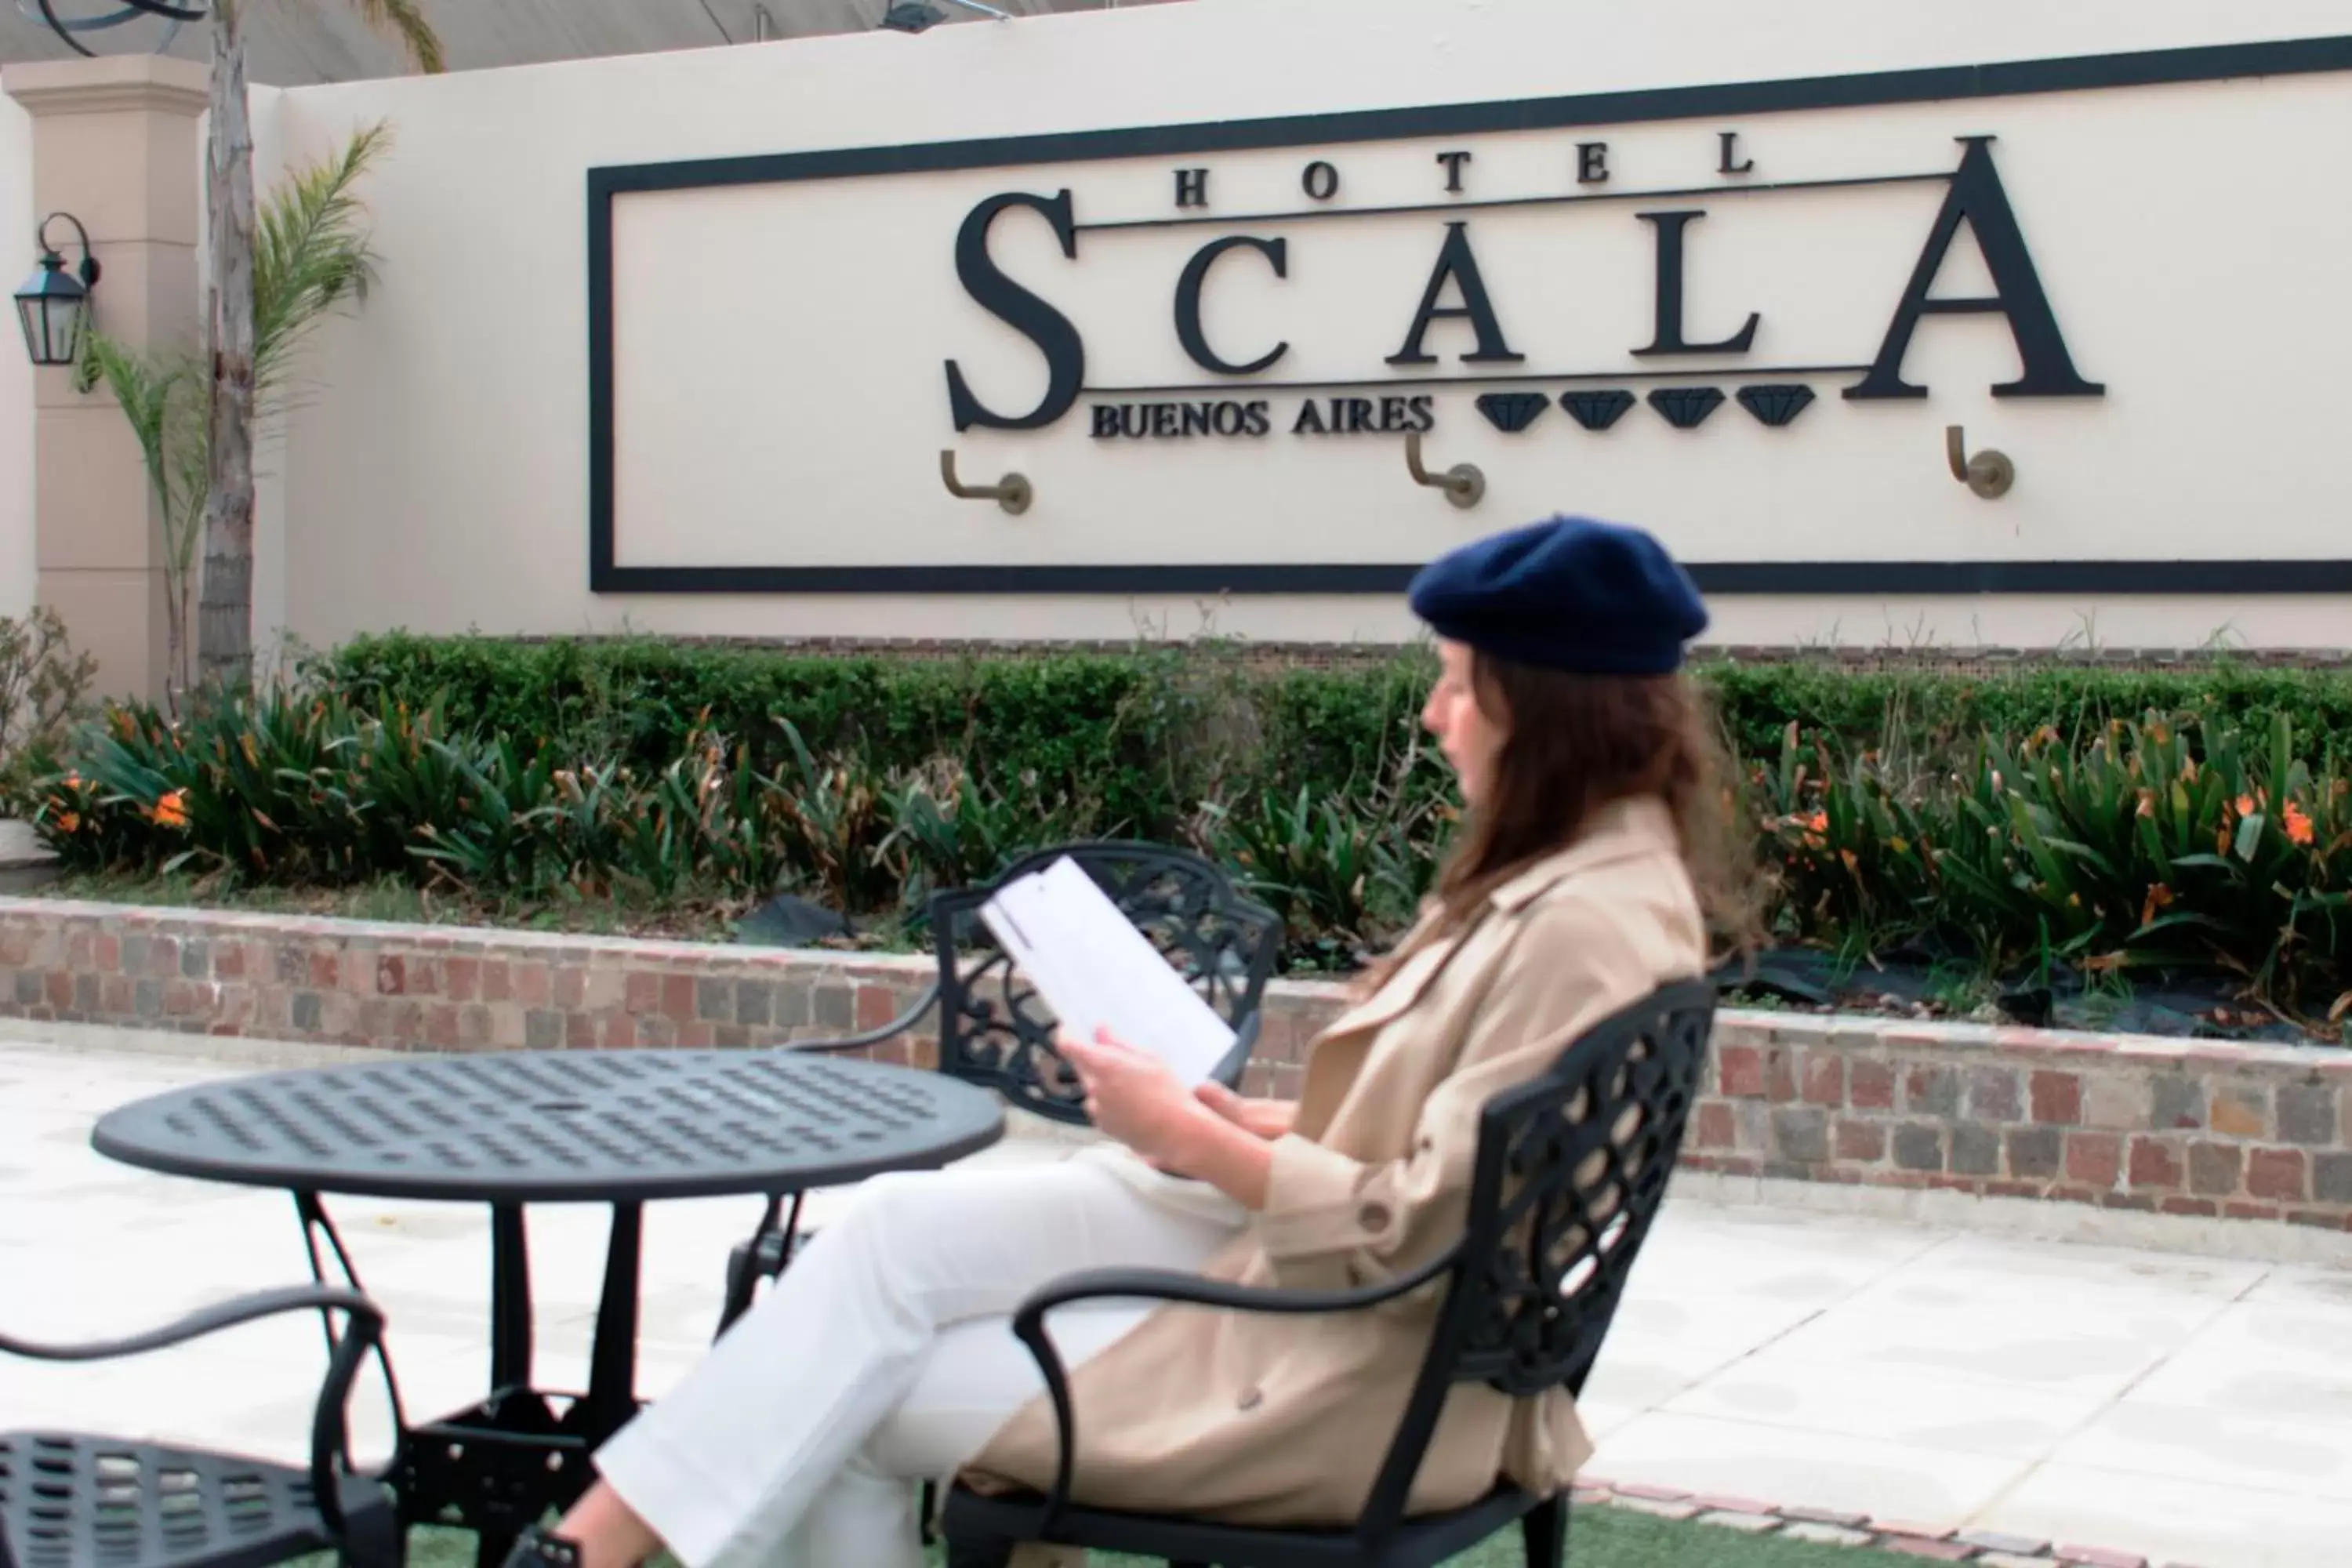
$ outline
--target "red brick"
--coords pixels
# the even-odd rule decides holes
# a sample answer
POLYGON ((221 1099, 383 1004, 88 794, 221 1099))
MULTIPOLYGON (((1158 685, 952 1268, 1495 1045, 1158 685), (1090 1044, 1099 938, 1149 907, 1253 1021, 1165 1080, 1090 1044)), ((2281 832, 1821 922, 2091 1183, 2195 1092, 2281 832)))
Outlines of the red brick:
MULTIPOLYGON (((101 931, 98 936, 95 946, 94 967, 102 973, 112 973, 120 971, 121 959, 120 940, 115 934, 101 931)), ((4 955, 10 963, 22 964, 26 954, 12 952, 4 955)))
POLYGON ((681 1023, 678 1027, 677 1043, 681 1049, 710 1049, 716 1045, 716 1026, 705 1021, 694 1020, 681 1023))
POLYGON ((1842 1119, 1835 1123, 1835 1151, 1837 1158, 1843 1160, 1874 1162, 1884 1159, 1885 1152, 1885 1129, 1883 1123, 1842 1119))
POLYGON ((2076 1074, 2039 1069, 2031 1075, 2030 1085, 2031 1116, 2035 1123, 2070 1126, 2079 1124, 2081 1118, 2081 1080, 2076 1074))
POLYGON ((159 936, 152 942, 149 952, 149 970, 154 978, 168 979, 178 975, 180 963, 179 942, 173 937, 159 936))
POLYGON ((624 1005, 629 1013, 635 1015, 649 1015, 660 1011, 663 987, 663 976, 656 972, 646 970, 634 970, 626 973, 624 1005))
POLYGON ((2226 1217, 2240 1219, 2273 1220, 2280 1217, 2280 1210, 2273 1205, 2236 1202, 2228 1202, 2222 1206, 2226 1217))
POLYGON ((406 991, 405 962, 401 956, 386 954, 377 958, 375 968, 375 982, 378 994, 385 995, 403 995, 406 991))
POLYGON ((310 988, 319 990, 332 990, 338 985, 338 969, 337 955, 332 952, 314 952, 309 958, 310 988))
POLYGON ((1870 1529, 1887 1535, 1937 1542, 1947 1540, 1956 1533, 1951 1527, 1936 1526, 1891 1519, 1873 1518, 1868 1524, 1870 1529))
POLYGON ((882 986, 859 985, 854 993, 855 1028, 860 1032, 878 1028, 889 1023, 902 1010, 894 993, 882 986))
POLYGON ((2121 1136, 2111 1133, 2074 1132, 2066 1136, 2065 1170, 2070 1180, 2102 1188, 2114 1186, 2121 1173, 2123 1151, 2121 1136))
POLYGON ((105 976, 101 983, 101 1008, 110 1015, 121 1016, 131 1011, 133 1000, 132 983, 128 977, 118 974, 105 976))
POLYGON ((482 964, 480 995, 485 1004, 507 1003, 512 996, 511 971, 505 961, 487 961, 482 964))
POLYGON ((478 959, 452 956, 444 961, 444 994, 454 1003, 470 1003, 478 995, 481 966, 478 959))
POLYGON ((2168 1196, 2161 1200, 2159 1206, 2161 1212, 2170 1215, 2211 1217, 2219 1215, 2219 1205, 2208 1199, 2176 1196, 2168 1196))
POLYGON ((1754 1099, 1764 1095, 1764 1078, 1762 1055, 1755 1047, 1726 1046, 1719 1052, 1718 1069, 1722 1093, 1727 1097, 1754 1099))
POLYGON ((526 1007, 544 1007, 549 1005, 551 994, 551 975, 547 965, 540 963, 515 965, 513 976, 516 999, 526 1007))
POLYGON ((425 1040, 427 1045, 436 1050, 454 1050, 458 1045, 457 1010, 454 1005, 443 1005, 430 1008, 425 1016, 425 1040))
POLYGON ((1896 1537, 1882 1541, 1882 1549, 1894 1553, 1948 1563, 1963 1563, 1974 1555, 1974 1548, 1951 1542, 1925 1540, 1909 1537, 1896 1537))
POLYGON ((2131 1142, 2129 1180, 2134 1188, 2152 1187, 2177 1190, 2185 1186, 2185 1173, 2180 1151, 2155 1138, 2136 1135, 2131 1142))
POLYGON ((1875 1110, 1893 1110, 1896 1079, 1893 1068, 1887 1063, 1865 1059, 1855 1059, 1849 1066, 1849 1102, 1854 1109, 1875 1110))
POLYGON ((636 1022, 634 1016, 626 1013, 614 1016, 605 1020, 604 1043, 606 1048, 622 1049, 634 1048, 636 1045, 636 1022))
POLYGON ((593 1049, 596 1044, 594 1020, 588 1015, 577 1012, 565 1014, 566 1026, 565 1047, 571 1049, 593 1049))
POLYGON ((1718 1100, 1700 1103, 1696 1108, 1692 1137, 1696 1147, 1712 1149, 1727 1149, 1736 1146, 1736 1122, 1731 1107, 1718 1100))
POLYGON ((94 933, 87 929, 79 929, 68 932, 66 943, 67 963, 68 968, 78 972, 86 972, 94 969, 95 952, 94 933))
POLYGON ((553 1002, 557 1008, 569 1011, 580 1008, 585 1000, 587 973, 577 965, 568 965, 556 971, 553 977, 553 1002))
POLYGON ((1807 1103, 1829 1107, 1842 1107, 1845 1100, 1845 1064, 1843 1057, 1828 1052, 1808 1052, 1804 1061, 1802 1071, 1802 1098, 1807 1103))
POLYGON ((1768 1050, 1765 1055, 1767 1097, 1774 1102, 1784 1103, 1796 1101, 1798 1095, 1794 1064, 1790 1051, 1776 1048, 1768 1050))
POLYGON ((2245 1189, 2252 1197, 2287 1201, 2306 1201, 2309 1195, 2307 1161, 2303 1150, 2259 1149, 2250 1150, 2245 1189))
POLYGON ((1645 1484, 1622 1484, 1612 1488, 1618 1495, 1656 1501, 1673 1502, 1689 1500, 1690 1494, 1684 1490, 1645 1484))
POLYGON ((696 1011, 695 977, 689 973, 668 973, 661 976, 661 1015, 681 1024, 694 1019, 696 1011))
POLYGON ((213 972, 215 978, 226 981, 243 979, 247 973, 246 954, 243 946, 233 941, 225 940, 215 942, 213 958, 213 972))

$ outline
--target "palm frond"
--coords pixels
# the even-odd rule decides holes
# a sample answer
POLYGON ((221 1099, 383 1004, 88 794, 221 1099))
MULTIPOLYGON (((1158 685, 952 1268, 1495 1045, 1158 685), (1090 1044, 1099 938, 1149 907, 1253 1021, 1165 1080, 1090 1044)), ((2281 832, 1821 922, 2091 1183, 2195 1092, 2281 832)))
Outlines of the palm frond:
POLYGON ((446 68, 441 43, 415 0, 353 0, 356 8, 370 26, 400 44, 417 70, 429 74, 438 74, 446 68))
POLYGON ((255 234, 254 276, 255 380, 257 414, 265 419, 282 409, 287 374, 294 355, 322 319, 345 300, 362 300, 373 273, 374 256, 362 226, 365 210, 354 192, 357 182, 390 142, 389 127, 381 122, 356 132, 334 156, 294 172, 258 213, 255 234))

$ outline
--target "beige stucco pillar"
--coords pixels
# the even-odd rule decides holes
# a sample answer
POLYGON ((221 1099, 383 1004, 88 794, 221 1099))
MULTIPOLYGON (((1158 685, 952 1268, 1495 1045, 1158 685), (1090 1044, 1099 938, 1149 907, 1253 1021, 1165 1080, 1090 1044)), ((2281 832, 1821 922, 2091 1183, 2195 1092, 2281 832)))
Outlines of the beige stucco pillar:
MULTIPOLYGON (((87 228, 103 274, 91 295, 94 321, 110 335, 133 347, 193 346, 199 334, 198 247, 202 234, 200 117, 207 104, 207 68, 168 58, 136 56, 9 65, 0 74, 0 89, 25 106, 33 121, 35 217, 68 211, 87 228)), ((77 392, 68 368, 37 370, 34 442, 37 597, 63 617, 74 645, 98 656, 102 693, 154 697, 163 690, 167 667, 163 542, 136 441, 107 391, 77 392)), ((72 238, 70 225, 58 224, 49 233, 53 244, 72 238)), ((7 267, 27 271, 32 258, 11 258, 7 267)), ((61 245, 70 262, 79 262, 79 245, 61 245)))

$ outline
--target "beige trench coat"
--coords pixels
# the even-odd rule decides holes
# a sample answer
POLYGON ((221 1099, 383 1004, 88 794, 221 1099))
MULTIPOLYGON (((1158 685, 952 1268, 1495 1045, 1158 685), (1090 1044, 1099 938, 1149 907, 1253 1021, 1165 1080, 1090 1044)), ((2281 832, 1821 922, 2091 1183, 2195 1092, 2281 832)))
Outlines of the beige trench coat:
MULTIPOLYGON (((1382 988, 1326 1029, 1310 1056, 1294 1132, 1276 1142, 1265 1209, 1205 1273, 1258 1287, 1356 1288, 1396 1277, 1453 1243, 1464 1226, 1479 1113, 1489 1098, 1541 1072, 1580 1032, 1665 982, 1698 974, 1706 965, 1704 924, 1664 806, 1648 797, 1609 807, 1578 841, 1501 887, 1482 916, 1459 935, 1433 941, 1426 919, 1400 948, 1400 964, 1382 988)), ((1284 1318, 1166 1306, 1074 1372, 1076 1499, 1097 1507, 1203 1515, 1248 1525, 1337 1525, 1359 1517, 1425 1353, 1437 1304, 1431 1291, 1381 1310, 1326 1319, 1284 1318)), ((1413 1513, 1466 1506, 1504 1479, 1541 1490, 1566 1485, 1591 1448, 1565 1391, 1522 1402, 1471 1384, 1451 1394, 1411 1497, 1413 1513)), ((1046 1489, 1055 1475, 1057 1445, 1050 1405, 1042 1396, 1013 1416, 970 1467, 976 1486, 1046 1489)))

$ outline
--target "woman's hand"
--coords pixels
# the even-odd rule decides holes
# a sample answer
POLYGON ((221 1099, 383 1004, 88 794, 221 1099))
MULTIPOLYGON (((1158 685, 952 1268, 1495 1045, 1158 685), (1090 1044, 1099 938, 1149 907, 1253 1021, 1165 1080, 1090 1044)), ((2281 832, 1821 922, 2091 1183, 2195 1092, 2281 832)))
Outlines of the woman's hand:
POLYGON ((1158 1058, 1123 1044, 1099 1029, 1093 1043, 1066 1037, 1058 1044, 1087 1090, 1086 1109, 1097 1129, 1126 1145, 1158 1170, 1214 1186, 1252 1213, 1265 1209, 1276 1152, 1267 1136, 1221 1115, 1205 1098, 1195 1096, 1158 1058))
POLYGON ((1223 1119, 1263 1140, 1276 1141, 1291 1132, 1297 1110, 1296 1102, 1239 1096, 1220 1083, 1207 1082, 1195 1088, 1194 1098, 1223 1119))
POLYGON ((1181 1173, 1182 1157, 1198 1142, 1195 1134, 1207 1111, 1160 1058, 1115 1039, 1107 1030, 1098 1030, 1093 1043, 1065 1035, 1058 1042, 1059 1049, 1075 1068, 1087 1092, 1086 1110, 1096 1127, 1159 1168, 1181 1173))

